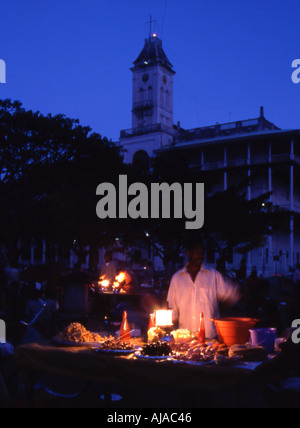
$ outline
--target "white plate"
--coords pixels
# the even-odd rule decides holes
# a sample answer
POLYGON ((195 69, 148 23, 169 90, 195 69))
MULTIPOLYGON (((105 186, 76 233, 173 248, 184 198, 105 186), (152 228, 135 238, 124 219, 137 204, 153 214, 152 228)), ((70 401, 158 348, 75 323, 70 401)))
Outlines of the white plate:
POLYGON ((135 350, 113 350, 101 349, 101 345, 98 347, 96 347, 95 351, 99 353, 106 354, 123 355, 129 355, 135 353, 135 350))
POLYGON ((214 362, 214 360, 213 360, 206 362, 189 361, 173 359, 172 361, 175 363, 179 363, 191 365, 199 366, 199 367, 213 364, 214 362))
POLYGON ((173 357, 171 356, 150 356, 144 355, 140 352, 136 352, 135 355, 136 357, 140 359, 151 360, 165 360, 170 359, 173 357))

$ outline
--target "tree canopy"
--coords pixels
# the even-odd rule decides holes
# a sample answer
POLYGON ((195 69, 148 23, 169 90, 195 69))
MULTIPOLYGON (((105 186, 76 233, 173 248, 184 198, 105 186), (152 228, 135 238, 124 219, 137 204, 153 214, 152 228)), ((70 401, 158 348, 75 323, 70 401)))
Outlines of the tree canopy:
POLYGON ((96 189, 100 183, 109 182, 118 187, 119 174, 127 174, 129 183, 140 182, 149 186, 153 183, 204 183, 210 189, 210 178, 199 171, 190 168, 187 162, 172 151, 165 155, 156 157, 148 168, 124 164, 122 149, 110 140, 81 125, 78 120, 70 119, 63 115, 45 116, 38 112, 27 111, 20 102, 13 102, 9 100, 0 101, 0 241, 6 245, 19 239, 45 239, 49 242, 71 247, 75 241, 79 247, 89 246, 95 250, 103 246, 111 246, 117 237, 126 246, 141 244, 151 247, 162 260, 165 266, 170 262, 179 263, 185 241, 200 235, 215 244, 220 251, 226 253, 228 248, 239 248, 241 252, 259 246, 272 227, 276 227, 276 222, 281 224, 285 214, 269 205, 269 193, 248 202, 244 189, 246 184, 233 186, 226 191, 212 194, 205 192, 205 224, 203 229, 198 232, 186 232, 185 227, 185 219, 162 220, 158 219, 130 219, 100 220, 96 215, 97 196, 96 189))

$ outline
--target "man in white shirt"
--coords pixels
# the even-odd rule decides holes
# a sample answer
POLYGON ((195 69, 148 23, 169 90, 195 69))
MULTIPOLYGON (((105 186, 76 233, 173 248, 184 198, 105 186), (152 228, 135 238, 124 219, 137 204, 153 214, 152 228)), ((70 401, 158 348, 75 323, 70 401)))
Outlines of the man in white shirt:
POLYGON ((105 263, 102 267, 101 272, 101 276, 105 277, 110 283, 111 284, 113 284, 117 275, 117 269, 115 263, 111 260, 113 259, 111 251, 107 251, 104 256, 105 263))
POLYGON ((179 329, 187 329, 193 332, 197 332, 199 328, 200 314, 204 312, 206 333, 206 338, 215 338, 217 334, 215 324, 211 320, 220 317, 219 304, 219 300, 232 305, 236 304, 240 298, 238 287, 225 280, 223 276, 215 270, 207 268, 204 264, 205 248, 203 242, 199 242, 187 248, 188 263, 183 269, 176 273, 172 279, 167 299, 169 306, 173 311, 174 317, 174 321, 179 321, 179 329))

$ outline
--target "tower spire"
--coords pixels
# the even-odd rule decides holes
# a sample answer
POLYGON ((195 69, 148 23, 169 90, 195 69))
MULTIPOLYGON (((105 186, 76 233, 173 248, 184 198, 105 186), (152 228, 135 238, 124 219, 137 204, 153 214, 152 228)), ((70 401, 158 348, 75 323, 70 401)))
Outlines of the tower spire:
POLYGON ((151 14, 150 16, 150 22, 149 20, 146 24, 148 25, 149 23, 149 31, 150 31, 149 35, 149 39, 151 39, 153 35, 152 30, 153 23, 157 21, 155 19, 154 21, 151 14))

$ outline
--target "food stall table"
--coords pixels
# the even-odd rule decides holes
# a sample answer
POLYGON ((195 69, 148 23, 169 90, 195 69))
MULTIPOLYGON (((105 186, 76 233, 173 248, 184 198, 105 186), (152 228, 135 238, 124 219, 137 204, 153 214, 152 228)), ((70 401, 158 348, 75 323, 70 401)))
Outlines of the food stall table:
POLYGON ((248 387, 256 383, 255 372, 243 368, 229 367, 222 367, 213 365, 201 366, 189 365, 183 362, 177 363, 167 360, 158 362, 151 360, 145 360, 128 357, 122 357, 98 353, 86 347, 60 347, 48 342, 46 343, 37 343, 20 346, 16 349, 16 359, 20 367, 34 376, 45 373, 83 379, 106 384, 106 403, 109 407, 109 386, 113 384, 138 387, 147 385, 153 388, 161 388, 180 391, 186 393, 206 392, 215 394, 226 391, 235 391, 238 400, 242 400, 242 396, 248 387))

